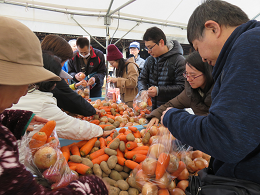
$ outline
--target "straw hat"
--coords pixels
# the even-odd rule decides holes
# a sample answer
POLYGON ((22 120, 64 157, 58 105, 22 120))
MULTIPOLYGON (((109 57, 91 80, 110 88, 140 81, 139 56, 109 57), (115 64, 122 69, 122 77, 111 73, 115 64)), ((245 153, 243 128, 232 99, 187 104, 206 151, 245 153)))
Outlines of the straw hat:
POLYGON ((47 70, 43 67, 42 52, 40 42, 36 35, 27 27, 22 23, 10 18, 0 16, 0 80, 0 84, 5 85, 23 85, 36 83, 47 80, 54 81, 60 81, 60 78, 53 73, 47 70))

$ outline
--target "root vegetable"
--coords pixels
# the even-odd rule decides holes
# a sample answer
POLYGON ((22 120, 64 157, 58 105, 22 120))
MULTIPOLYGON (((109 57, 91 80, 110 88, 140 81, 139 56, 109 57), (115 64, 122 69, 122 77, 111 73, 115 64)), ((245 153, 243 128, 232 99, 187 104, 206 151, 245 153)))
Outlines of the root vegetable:
POLYGON ((110 156, 115 155, 117 155, 117 151, 114 150, 109 148, 106 148, 105 147, 104 152, 110 156))
POLYGON ((120 151, 124 152, 125 150, 125 142, 124 141, 120 141, 119 147, 120 151))
POLYGON ((109 131, 115 129, 115 126, 114 125, 110 125, 105 127, 104 126, 104 131, 109 131))
POLYGON ((149 150, 151 158, 152 157, 158 159, 159 155, 160 154, 164 152, 165 152, 165 146, 161 144, 153 144, 150 148, 149 150))
POLYGON ((125 166, 126 166, 133 170, 134 169, 139 165, 139 164, 131 160, 126 160, 125 162, 125 166))
POLYGON ((208 161, 207 161, 201 157, 200 158, 196 158, 192 161, 194 162, 196 167, 200 170, 205 168, 208 167, 209 164, 208 161))
POLYGON ((123 171, 124 167, 118 164, 116 164, 114 168, 114 170, 118 171, 119 172, 123 171))
POLYGON ((119 134, 116 130, 116 133, 115 131, 112 137, 112 139, 115 139, 119 134))
POLYGON ((109 177, 109 175, 103 172, 102 174, 102 178, 107 177, 109 177))
POLYGON ((116 165, 118 160, 117 156, 113 155, 109 157, 107 163, 109 169, 114 169, 116 165))
POLYGON ((127 179, 129 176, 129 174, 122 171, 118 173, 124 178, 122 179, 127 179))
POLYGON ((138 195, 139 193, 138 189, 134 188, 129 188, 128 193, 130 195, 138 195))
POLYGON ((128 195, 128 192, 126 191, 122 191, 118 194, 121 195, 128 195))
POLYGON ((117 184, 114 184, 115 187, 119 187, 121 190, 126 191, 129 189, 129 185, 126 181, 122 180, 119 180, 115 183, 117 184))
POLYGON ((187 169, 185 168, 179 175, 177 178, 179 180, 187 180, 189 176, 189 173, 187 169))
POLYGON ((103 161, 100 163, 100 166, 101 170, 107 174, 108 176, 111 172, 111 168, 110 170, 107 164, 107 162, 103 161))
POLYGON ((40 169, 46 169, 55 164, 57 160, 57 155, 56 150, 51 147, 42 147, 44 148, 40 148, 35 154, 33 158, 35 165, 40 169))
POLYGON ((107 161, 109 157, 107 154, 103 154, 105 155, 102 155, 92 160, 92 163, 95 164, 99 164, 103 161, 107 161))
POLYGON ((70 161, 78 163, 81 163, 82 162, 82 158, 80 156, 76 155, 71 155, 70 157, 70 161))
POLYGON ((89 154, 91 154, 99 150, 99 148, 97 147, 93 147, 90 152, 89 154))
POLYGON ((109 148, 115 150, 119 147, 120 139, 119 138, 115 138, 109 146, 109 148))
POLYGON ((120 189, 116 187, 110 186, 109 193, 109 195, 119 195, 120 191, 120 189))
POLYGON ((146 175, 147 174, 148 176, 152 176, 155 175, 156 168, 157 164, 157 160, 153 158, 149 158, 151 157, 147 158, 142 162, 142 169, 146 175))
POLYGON ((94 164, 93 167, 93 171, 95 175, 101 177, 102 175, 102 171, 99 164, 94 164))
POLYGON ((130 134, 127 134, 126 139, 129 141, 134 141, 135 139, 134 135, 132 133, 128 133, 130 134))
POLYGON ((123 178, 117 171, 113 170, 112 170, 110 174, 110 178, 116 181, 121 180, 123 180, 123 178))
POLYGON ((158 191, 158 195, 170 195, 169 191, 167 190, 169 189, 161 189, 158 191))
POLYGON ((142 188, 143 185, 144 187, 145 183, 147 183, 149 181, 149 177, 146 175, 142 169, 138 170, 135 176, 136 185, 141 188, 142 188))
POLYGON ((169 164, 170 160, 170 155, 165 153, 161 153, 159 156, 157 163, 156 170, 155 175, 156 173, 156 179, 159 180, 164 174, 169 164))
POLYGON ((103 180, 111 186, 115 186, 113 185, 117 182, 116 181, 108 177, 104 177, 103 180))
POLYGON ((94 147, 98 147, 99 149, 100 145, 100 141, 98 139, 95 143, 94 147))
POLYGON ((170 195, 185 195, 185 193, 182 189, 178 188, 173 189, 171 192, 170 190, 170 195))
POLYGON ((189 185, 189 181, 187 180, 182 180, 178 182, 177 187, 178 188, 182 189, 184 192, 185 190, 189 185))
POLYGON ((131 169, 126 166, 124 166, 123 169, 123 171, 127 173, 131 171, 131 169))
POLYGON ((171 191, 175 188, 176 188, 176 184, 175 180, 172 180, 167 188, 170 192, 171 191))
POLYGON ((163 176, 159 179, 156 179, 156 184, 157 184, 159 188, 168 188, 169 184, 170 186, 171 181, 171 177, 169 173, 165 172, 163 176))
POLYGON ((142 140, 142 141, 144 144, 148 144, 151 136, 149 132, 146 132, 142 140))
POLYGON ((167 170, 170 174, 174 172, 178 169, 179 161, 179 159, 175 156, 171 154, 170 155, 170 160, 169 164, 167 168, 167 170))
POLYGON ((156 195, 158 194, 158 190, 157 186, 150 182, 148 182, 143 186, 142 191, 142 195, 156 195))
POLYGON ((76 170, 74 170, 80 174, 85 175, 87 175, 92 173, 92 172, 91 168, 83 164, 79 164, 76 166, 76 170))

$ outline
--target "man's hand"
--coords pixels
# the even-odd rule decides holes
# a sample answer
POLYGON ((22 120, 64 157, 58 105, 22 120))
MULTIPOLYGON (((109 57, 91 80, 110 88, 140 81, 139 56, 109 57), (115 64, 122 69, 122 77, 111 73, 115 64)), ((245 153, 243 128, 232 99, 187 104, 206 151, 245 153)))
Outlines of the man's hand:
POLYGON ((80 72, 76 74, 75 77, 78 81, 82 81, 86 76, 84 73, 80 72))
POLYGON ((162 113, 161 120, 161 124, 163 124, 163 120, 164 116, 168 110, 172 109, 174 107, 169 107, 162 113))
POLYGON ((157 96, 157 88, 155 86, 151 86, 147 91, 147 92, 150 97, 154 97, 157 96))
POLYGON ((35 125, 38 124, 36 125, 43 124, 44 124, 48 122, 49 120, 43 118, 35 115, 28 126, 26 130, 27 131, 33 131, 34 129, 33 125, 35 125))
POLYGON ((156 125, 157 127, 159 120, 159 119, 155 117, 153 118, 152 118, 148 124, 147 123, 146 129, 150 129, 153 125, 156 125))
POLYGON ((90 86, 94 84, 95 82, 95 77, 91 77, 88 81, 87 85, 90 86))
POLYGON ((109 136, 110 134, 116 131, 116 129, 108 131, 104 131, 102 136, 105 137, 109 136))

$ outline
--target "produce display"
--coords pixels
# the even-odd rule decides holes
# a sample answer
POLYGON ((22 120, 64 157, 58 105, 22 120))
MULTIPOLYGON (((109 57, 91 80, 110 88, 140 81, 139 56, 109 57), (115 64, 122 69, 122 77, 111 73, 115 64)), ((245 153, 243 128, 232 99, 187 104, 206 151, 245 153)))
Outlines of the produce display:
POLYGON ((60 144, 57 135, 55 131, 56 121, 49 121, 44 125, 40 131, 36 133, 30 138, 26 136, 22 139, 26 139, 26 150, 25 165, 29 171, 40 179, 44 178, 47 184, 46 187, 49 187, 54 190, 67 186, 71 181, 76 180, 78 176, 77 172, 71 170, 67 164, 67 163, 59 148, 60 148, 60 144))

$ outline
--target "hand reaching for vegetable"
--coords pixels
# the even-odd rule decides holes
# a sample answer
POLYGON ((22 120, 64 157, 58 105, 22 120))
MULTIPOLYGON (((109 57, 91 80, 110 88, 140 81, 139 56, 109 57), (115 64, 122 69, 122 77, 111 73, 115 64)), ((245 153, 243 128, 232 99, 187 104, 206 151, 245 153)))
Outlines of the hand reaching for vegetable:
POLYGON ((152 118, 148 124, 147 123, 146 129, 150 129, 153 125, 156 125, 157 127, 159 120, 159 119, 155 117, 153 118, 152 118))
POLYGON ((75 77, 78 81, 82 81, 86 76, 84 73, 80 72, 76 74, 75 77))
POLYGON ((26 130, 27 131, 33 131, 34 129, 33 125, 44 124, 48 122, 48 120, 41 117, 35 115, 28 126, 26 130))
POLYGON ((172 109, 174 107, 169 107, 162 113, 161 120, 161 124, 163 124, 163 118, 165 114, 168 110, 172 109))
POLYGON ((104 131, 102 137, 106 137, 110 135, 112 133, 116 131, 115 128, 114 130, 108 131, 104 131))
POLYGON ((154 97, 157 96, 157 88, 155 86, 151 86, 147 91, 147 92, 150 97, 154 97))
POLYGON ((88 81, 87 85, 90 86, 94 84, 95 82, 95 77, 91 77, 88 81))

